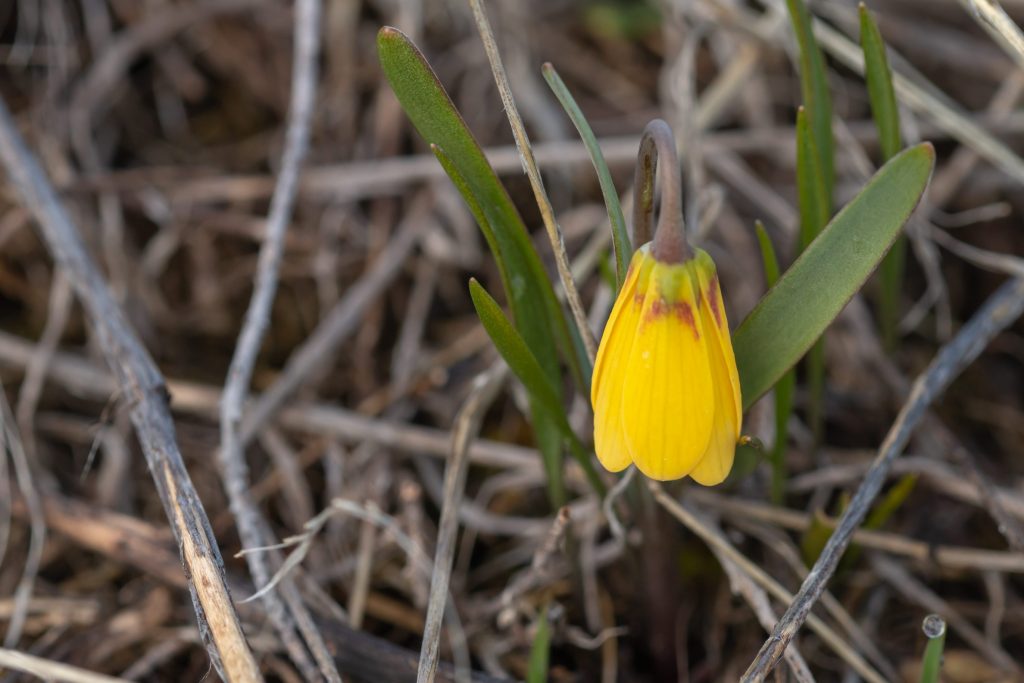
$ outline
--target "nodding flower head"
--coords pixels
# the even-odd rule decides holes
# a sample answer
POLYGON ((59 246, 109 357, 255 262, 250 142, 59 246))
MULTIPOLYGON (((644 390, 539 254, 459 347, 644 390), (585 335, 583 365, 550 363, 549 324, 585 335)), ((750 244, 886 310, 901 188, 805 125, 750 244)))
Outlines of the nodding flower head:
POLYGON ((650 244, 634 253, 625 283, 617 298, 601 340, 595 364, 591 396, 595 414, 595 450, 600 461, 607 470, 620 471, 632 463, 651 479, 671 480, 689 476, 704 486, 721 483, 731 470, 741 422, 741 395, 734 355, 715 265, 707 253, 698 249, 692 257, 680 263, 664 263, 652 256, 650 244))
POLYGON ((603 334, 595 362, 591 393, 594 414, 594 438, 597 457, 606 469, 619 472, 632 464, 651 479, 671 480, 689 476, 703 486, 721 483, 731 470, 741 425, 742 405, 736 364, 715 265, 708 253, 688 245, 682 219, 678 160, 670 128, 661 120, 651 122, 642 136, 637 168, 634 237, 647 239, 654 206, 654 174, 657 155, 664 157, 658 169, 661 181, 661 212, 653 240, 636 250, 603 334))

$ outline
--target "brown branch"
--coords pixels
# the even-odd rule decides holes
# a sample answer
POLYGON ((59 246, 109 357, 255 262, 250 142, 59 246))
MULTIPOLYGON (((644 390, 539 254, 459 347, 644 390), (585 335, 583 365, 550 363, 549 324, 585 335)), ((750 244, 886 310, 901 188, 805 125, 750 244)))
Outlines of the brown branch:
POLYGON ((58 266, 62 268, 88 313, 107 362, 116 375, 120 396, 127 402, 134 427, 168 519, 177 540, 201 634, 216 670, 228 681, 257 681, 262 679, 239 624, 225 580, 222 558, 205 512, 184 465, 176 441, 164 379, 131 328, 85 248, 81 238, 39 164, 22 139, 4 102, 0 99, 0 160, 25 204, 38 223, 41 235, 58 266))

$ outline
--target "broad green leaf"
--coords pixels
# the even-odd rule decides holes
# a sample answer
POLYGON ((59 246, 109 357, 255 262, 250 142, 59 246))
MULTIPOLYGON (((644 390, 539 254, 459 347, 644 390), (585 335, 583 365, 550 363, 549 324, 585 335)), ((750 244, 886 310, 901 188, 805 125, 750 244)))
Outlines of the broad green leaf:
POLYGON ((548 615, 548 606, 546 602, 542 607, 536 619, 536 632, 531 647, 526 679, 526 683, 546 683, 548 679, 549 660, 551 633, 548 615))
POLYGON ((878 131, 883 160, 887 161, 899 152, 901 145, 898 108, 885 46, 878 28, 870 12, 862 3, 859 8, 860 20, 860 39, 865 61, 865 74, 873 117, 878 131))
MULTIPOLYGON (((871 14, 862 3, 859 8, 860 20, 860 38, 865 61, 865 73, 872 113, 878 132, 883 161, 887 161, 899 151, 901 144, 899 114, 884 42, 871 14)), ((894 349, 897 341, 897 325, 906 256, 906 240, 901 235, 885 258, 880 269, 881 291, 879 306, 880 327, 886 348, 894 349)))
POLYGON ((812 131, 826 196, 830 202, 833 195, 834 175, 834 145, 831 125, 832 109, 824 58, 813 33, 811 19, 804 0, 786 0, 800 52, 800 72, 802 96, 810 118, 812 131))
POLYGON ((807 248, 739 326, 733 338, 745 409, 770 389, 795 362, 804 355, 874 270, 917 204, 927 184, 934 162, 934 148, 925 143, 904 151, 880 169, 864 188, 831 222, 807 248))
MULTIPOLYGON (((560 431, 563 439, 568 442, 571 452, 583 468, 591 482, 599 492, 603 492, 604 486, 593 467, 589 454, 571 428, 557 390, 524 340, 507 318, 499 305, 480 283, 471 278, 469 285, 471 298, 478 316, 499 353, 526 388, 531 401, 531 409, 535 417, 547 420, 560 431)), ((549 477, 561 476, 561 451, 559 442, 558 459, 552 458, 545 452, 545 464, 549 470, 549 477)), ((538 439, 550 437, 550 432, 538 430, 538 439)))
POLYGON ((541 69, 544 77, 575 126, 587 149, 597 174, 610 222, 616 263, 616 292, 624 283, 632 253, 632 247, 616 189, 598 142, 583 113, 553 66, 546 62, 541 69))
MULTIPOLYGON (((769 455, 772 466, 771 499, 774 504, 781 504, 784 498, 787 475, 785 464, 785 455, 788 442, 788 424, 792 411, 796 377, 794 371, 790 370, 784 374, 775 386, 774 402, 775 406, 775 440, 769 455)), ((766 284, 769 289, 775 285, 779 277, 780 271, 775 251, 770 238, 761 221, 756 221, 755 228, 761 251, 766 277, 766 284)))
POLYGON ((442 164, 474 212, 487 239, 502 276, 503 284, 517 328, 542 367, 551 377, 558 374, 557 346, 561 347, 582 386, 589 385, 590 364, 580 357, 580 350, 542 264, 532 244, 522 219, 477 142, 425 59, 412 42, 396 28, 384 27, 378 32, 378 51, 383 71, 406 113, 425 140, 443 151, 442 164))

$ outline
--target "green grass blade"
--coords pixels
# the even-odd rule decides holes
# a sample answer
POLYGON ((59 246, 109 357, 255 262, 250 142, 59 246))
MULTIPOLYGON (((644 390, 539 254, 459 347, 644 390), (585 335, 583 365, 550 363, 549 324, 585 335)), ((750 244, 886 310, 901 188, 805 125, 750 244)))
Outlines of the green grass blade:
POLYGON ((878 171, 859 194, 843 209, 807 248, 736 330, 733 339, 745 409, 771 388, 782 376, 812 345, 874 270, 917 204, 926 186, 934 164, 934 148, 926 143, 904 151, 878 171))
POLYGON ((548 617, 548 606, 545 602, 536 618, 536 631, 531 648, 526 679, 526 683, 546 683, 548 679, 551 633, 550 625, 548 617))
POLYGON ((824 58, 813 34, 811 19, 804 0, 786 0, 800 52, 800 75, 803 100, 811 121, 811 126, 826 196, 830 202, 833 195, 834 177, 834 144, 831 125, 832 109, 824 58))
MULTIPOLYGON (((862 3, 859 7, 860 21, 860 39, 865 61, 865 74, 872 113, 878 132, 883 161, 892 158, 901 148, 899 113, 885 46, 878 28, 870 12, 862 3)), ((884 260, 880 269, 881 290, 879 304, 879 320, 884 344, 887 349, 895 348, 897 340, 897 326, 906 256, 906 239, 901 236, 884 260)))
MULTIPOLYGON (((830 201, 813 133, 805 108, 798 109, 796 128, 797 160, 797 180, 800 215, 800 251, 804 250, 818 235, 828 222, 830 211, 830 201)), ((811 349, 807 358, 807 383, 808 387, 807 418, 816 443, 820 443, 823 426, 823 410, 825 375, 824 360, 824 340, 820 339, 811 349)))
POLYGON ((617 192, 610 173, 597 140, 584 115, 556 70, 550 63, 545 63, 542 68, 542 74, 576 128, 588 151, 597 174, 610 222, 616 266, 616 292, 624 283, 632 253, 632 247, 617 192))
POLYGON ((865 74, 873 117, 878 131, 883 160, 887 161, 899 152, 901 145, 898 108, 884 42, 872 15, 862 3, 859 7, 860 23, 860 39, 865 61, 865 74))
POLYGON ((761 252, 763 265, 765 271, 766 283, 769 289, 775 285, 779 278, 780 270, 776 253, 772 242, 762 222, 758 220, 755 223, 755 230, 761 252))
MULTIPOLYGON (((772 468, 771 499, 774 504, 781 504, 784 498, 787 475, 785 464, 785 455, 788 442, 788 425, 792 410, 795 385, 795 373, 791 370, 784 374, 775 386, 775 440, 769 455, 772 468)), ((770 238, 761 222, 757 220, 755 227, 761 251, 768 289, 772 288, 779 279, 780 271, 775 251, 770 238)))
POLYGON ((881 289, 879 303, 880 328, 884 347, 888 350, 895 349, 898 339, 898 325, 900 314, 900 302, 905 270, 907 242, 905 235, 900 235, 883 261, 880 268, 881 289))
POLYGON ((880 529, 903 504, 915 488, 918 476, 913 474, 908 474, 901 478, 874 507, 862 525, 863 529, 880 529))
MULTIPOLYGON (((891 517, 903 504, 913 491, 917 481, 917 475, 909 474, 901 478, 873 508, 860 528, 868 530, 874 530, 881 529, 891 517)), ((846 568, 853 567, 862 555, 863 549, 859 544, 851 544, 841 562, 841 567, 846 568)))
POLYGON ((522 219, 469 129, 423 56, 411 41, 397 29, 385 27, 378 32, 378 52, 383 71, 406 113, 425 140, 443 150, 442 163, 478 219, 484 217, 487 227, 481 224, 502 274, 504 287, 516 326, 544 369, 553 377, 558 373, 557 347, 561 347, 583 389, 589 390, 590 362, 580 358, 580 351, 563 310, 556 297, 549 278, 532 244, 522 219))
POLYGON ((830 214, 829 195, 824 180, 824 175, 810 123, 805 108, 800 106, 797 113, 796 128, 797 162, 797 183, 800 220, 800 246, 801 252, 816 237, 828 222, 830 214))
POLYGON ((940 683, 940 677, 945 637, 947 628, 943 620, 937 615, 931 614, 924 619, 923 629, 929 640, 922 661, 920 683, 940 683))

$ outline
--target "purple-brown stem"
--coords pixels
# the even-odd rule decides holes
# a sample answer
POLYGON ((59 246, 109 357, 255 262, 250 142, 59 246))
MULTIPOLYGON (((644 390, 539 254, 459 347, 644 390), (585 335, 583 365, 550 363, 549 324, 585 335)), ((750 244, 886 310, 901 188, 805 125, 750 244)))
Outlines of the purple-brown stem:
POLYGON ((657 227, 653 236, 652 254, 658 261, 670 263, 681 263, 692 258, 692 251, 686 239, 682 208, 680 169, 673 134, 665 120, 655 119, 646 126, 641 139, 635 175, 634 228, 634 240, 637 247, 649 241, 654 207, 654 174, 658 171, 661 194, 661 204, 657 227))

